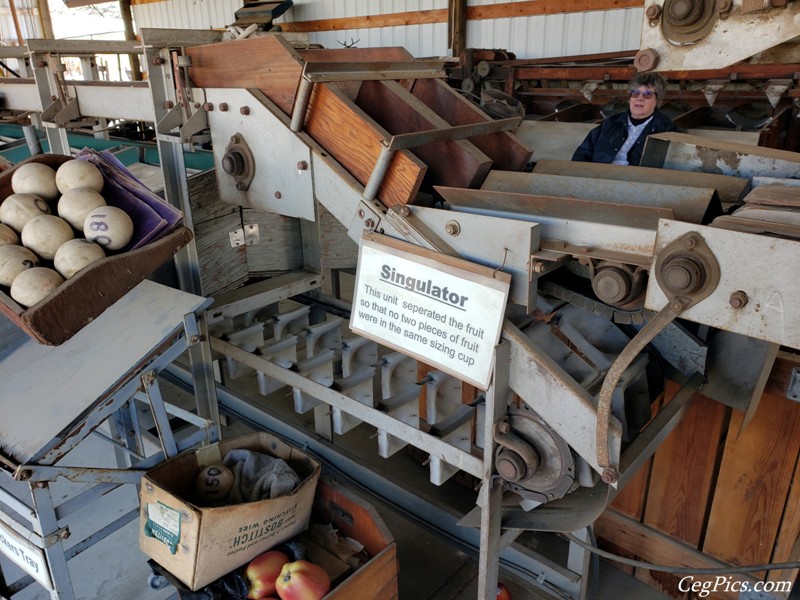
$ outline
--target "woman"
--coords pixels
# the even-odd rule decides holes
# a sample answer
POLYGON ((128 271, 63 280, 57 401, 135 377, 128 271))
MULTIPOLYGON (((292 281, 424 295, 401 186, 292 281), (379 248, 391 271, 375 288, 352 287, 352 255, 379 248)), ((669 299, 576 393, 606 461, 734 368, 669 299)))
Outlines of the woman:
POLYGON ((609 117, 591 131, 572 157, 572 161, 610 163, 624 165, 639 165, 646 137, 650 134, 678 130, 672 121, 657 108, 663 96, 665 88, 665 81, 657 72, 638 73, 629 83, 629 110, 609 117))

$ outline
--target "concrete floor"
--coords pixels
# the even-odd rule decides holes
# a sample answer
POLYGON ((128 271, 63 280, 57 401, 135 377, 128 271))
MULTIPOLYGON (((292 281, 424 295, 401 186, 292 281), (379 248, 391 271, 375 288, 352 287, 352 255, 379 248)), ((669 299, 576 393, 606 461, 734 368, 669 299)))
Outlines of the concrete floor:
MULTIPOLYGON (((474 600, 477 595, 477 561, 374 496, 367 496, 368 500, 376 509, 395 538, 398 551, 400 600, 474 600)), ((173 587, 154 589, 148 584, 151 571, 146 562, 147 558, 138 548, 139 523, 136 519, 104 540, 80 554, 69 562, 76 597, 80 600, 106 599, 123 600, 163 600, 177 596, 173 587)), ((137 506, 137 497, 133 486, 124 486, 92 505, 90 510, 77 512, 70 524, 76 541, 84 531, 92 531, 97 524, 109 522, 137 506)), ((617 600, 621 598, 635 598, 639 600, 655 600, 666 598, 601 560, 595 600, 617 600)), ((115 467, 113 454, 101 438, 91 435, 69 454, 64 464, 115 467)), ((558 597, 521 584, 507 573, 502 572, 500 580, 507 584, 515 600, 538 600, 558 597)), ((80 492, 85 487, 60 480, 51 486, 55 498, 64 499, 80 492)), ((51 596, 35 583, 14 596, 14 600, 45 600, 51 596)), ((232 437, 249 431, 250 427, 235 420, 229 420, 223 437, 232 437)), ((3 568, 7 581, 14 581, 22 572, 0 555, 0 564, 3 568)), ((162 391, 169 390, 171 386, 162 384, 162 391)))

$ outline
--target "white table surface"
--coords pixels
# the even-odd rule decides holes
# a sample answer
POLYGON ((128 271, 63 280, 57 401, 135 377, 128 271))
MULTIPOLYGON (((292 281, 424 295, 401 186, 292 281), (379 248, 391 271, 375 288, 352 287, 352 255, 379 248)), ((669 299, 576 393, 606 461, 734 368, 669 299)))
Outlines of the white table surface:
MULTIPOLYGON (((60 346, 40 345, 0 314, 0 445, 0 449, 4 455, 22 464, 27 462, 43 448, 67 432, 101 405, 105 395, 127 381, 135 369, 177 331, 182 328, 184 316, 204 308, 211 303, 208 299, 145 280, 105 311, 96 319, 60 346)), ((81 431, 78 435, 87 436, 89 431, 81 431)))

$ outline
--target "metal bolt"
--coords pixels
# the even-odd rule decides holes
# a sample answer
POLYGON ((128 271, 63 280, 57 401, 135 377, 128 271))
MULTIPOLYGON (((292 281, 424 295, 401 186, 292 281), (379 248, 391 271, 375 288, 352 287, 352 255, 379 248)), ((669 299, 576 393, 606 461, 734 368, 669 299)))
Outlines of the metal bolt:
POLYGON ((511 430, 510 425, 507 421, 503 421, 497 424, 497 431, 501 433, 507 433, 511 430))
POLYGON ((152 59, 152 61, 153 65, 158 66, 162 65, 165 61, 162 57, 158 56, 152 59))
POLYGON ((50 98, 50 100, 54 102, 54 101, 58 100, 58 97, 55 95, 51 95, 50 98))
POLYGON ((608 468, 603 470, 601 477, 604 483, 611 484, 617 482, 617 475, 614 469, 608 468))
POLYGON ((364 221, 364 227, 369 230, 373 230, 375 226, 375 221, 371 218, 369 218, 364 221))
POLYGON ((163 103, 163 107, 168 110, 173 108, 174 106, 174 102, 170 101, 166 101, 163 103))
POLYGON ((359 209, 357 212, 357 214, 359 218, 363 218, 365 214, 364 210, 363 209, 359 209))
POLYGON ((213 103, 207 102, 202 105, 204 110, 207 112, 209 112, 213 111, 214 107, 213 103))
POLYGON ((695 247, 697 242, 697 240, 693 237, 686 237, 683 242, 683 246, 687 249, 691 249, 695 247))
POLYGON ((660 59, 658 52, 654 49, 650 48, 646 48, 638 52, 634 58, 634 67, 640 72, 652 70, 656 67, 660 59))
POLYGON ((227 112, 229 107, 227 102, 221 102, 219 105, 219 110, 222 112, 227 112))
POLYGON ((716 5, 716 10, 722 14, 730 12, 732 9, 733 4, 732 0, 717 0, 716 5))
POLYGON ((36 66, 39 68, 43 68, 47 66, 47 62, 44 60, 39 60, 36 62, 36 66))
POLYGON ((544 263, 540 261, 536 261, 533 266, 533 269, 534 273, 540 274, 545 272, 547 267, 546 267, 545 263, 544 263))
POLYGON ((250 108, 247 106, 242 106, 240 109, 240 114, 246 116, 250 114, 250 108))
POLYGON ((449 235, 454 236, 458 236, 460 233, 460 225, 456 220, 451 220, 446 223, 445 228, 445 232, 449 235))
POLYGON ((32 477, 33 473, 31 470, 27 469, 21 471, 19 475, 19 479, 23 481, 30 479, 32 477))
POLYGON ((277 199, 281 199, 282 195, 280 191, 276 191, 274 194, 274 197, 277 199))
POLYGON ((411 209, 407 205, 403 205, 399 210, 399 214, 403 217, 407 217, 411 215, 411 209))
POLYGON ((302 171, 307 170, 308 166, 307 162, 303 160, 299 161, 298 161, 296 166, 298 170, 298 171, 302 171))
POLYGON ((736 309, 740 309, 747 305, 749 299, 747 295, 744 291, 739 290, 732 293, 729 298, 729 303, 732 308, 736 309))
POLYGON ((201 105, 201 104, 197 102, 196 101, 193 105, 193 106, 195 109, 199 109, 201 105))
POLYGON ((657 21, 661 16, 662 11, 661 6, 655 4, 648 7, 646 11, 647 18, 651 21, 657 21))

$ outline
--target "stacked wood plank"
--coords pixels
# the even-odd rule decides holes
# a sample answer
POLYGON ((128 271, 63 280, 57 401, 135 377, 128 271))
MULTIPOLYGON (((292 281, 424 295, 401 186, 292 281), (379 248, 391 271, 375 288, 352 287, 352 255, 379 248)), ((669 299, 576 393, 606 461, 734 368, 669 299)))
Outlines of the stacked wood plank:
MULTIPOLYGON (((741 431, 744 414, 698 394, 684 418, 630 485, 620 494, 596 525, 596 532, 602 543, 647 562, 669 565, 698 567, 741 566, 798 560, 790 555, 800 532, 800 461, 800 405, 786 396, 786 385, 793 363, 779 357, 753 420, 741 431)), ((685 585, 678 587, 682 575, 636 569, 636 577, 674 598, 692 598, 685 585)), ((747 575, 735 574, 732 580, 794 582, 798 571, 763 571, 747 575)), ((707 597, 738 599, 738 593, 718 592, 707 597)), ((670 386, 668 396, 676 391, 677 386, 670 386)), ((772 591, 775 598, 789 596, 772 591)), ((703 577, 695 575, 694 580, 703 581, 703 577)))
MULTIPOLYGON (((492 120, 488 116, 440 80, 419 80, 399 82, 390 81, 365 81, 346 84, 316 83, 302 129, 363 184, 368 181, 383 146, 394 135, 424 131, 492 120)), ((304 64, 324 62, 407 62, 413 59, 404 48, 295 49, 278 34, 188 48, 191 64, 189 72, 193 85, 206 88, 236 88, 259 89, 285 114, 292 115, 304 64)), ((378 199, 388 206, 413 202, 422 185, 444 184, 456 187, 478 187, 491 167, 518 171, 525 167, 532 153, 508 133, 493 133, 469 139, 434 143, 395 152, 377 195, 378 199)))

